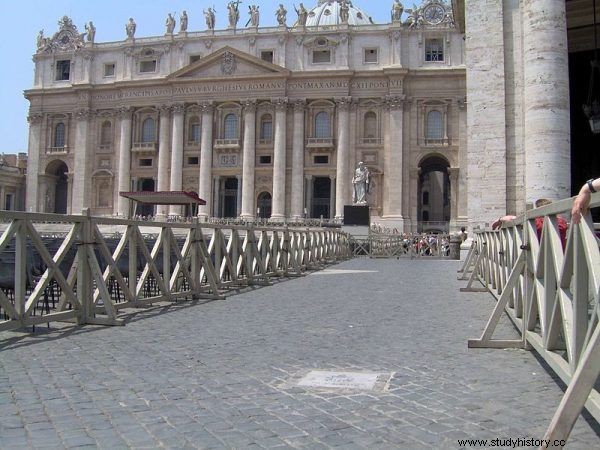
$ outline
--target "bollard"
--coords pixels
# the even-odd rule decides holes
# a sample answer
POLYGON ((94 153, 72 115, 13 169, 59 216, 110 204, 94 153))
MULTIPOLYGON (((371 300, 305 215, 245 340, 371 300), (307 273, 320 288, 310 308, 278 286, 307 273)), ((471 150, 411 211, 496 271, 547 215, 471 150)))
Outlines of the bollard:
POLYGON ((460 260, 460 248, 462 243, 462 239, 460 235, 452 235, 451 237, 450 235, 449 246, 449 258, 451 259, 460 260))

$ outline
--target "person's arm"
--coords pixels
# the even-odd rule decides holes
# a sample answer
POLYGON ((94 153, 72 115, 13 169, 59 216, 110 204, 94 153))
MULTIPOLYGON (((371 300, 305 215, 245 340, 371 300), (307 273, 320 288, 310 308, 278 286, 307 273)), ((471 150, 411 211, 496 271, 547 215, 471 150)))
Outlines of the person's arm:
POLYGON ((499 229, 502 225, 504 223, 508 221, 516 220, 516 216, 512 215, 507 215, 499 218, 495 221, 492 224, 492 229, 494 230, 499 229))
POLYGON ((587 211, 589 207, 590 199, 592 193, 600 190, 600 178, 598 178, 589 180, 582 186, 578 195, 574 200, 572 210, 571 212, 572 216, 572 222, 577 225, 580 222, 581 218, 587 211))

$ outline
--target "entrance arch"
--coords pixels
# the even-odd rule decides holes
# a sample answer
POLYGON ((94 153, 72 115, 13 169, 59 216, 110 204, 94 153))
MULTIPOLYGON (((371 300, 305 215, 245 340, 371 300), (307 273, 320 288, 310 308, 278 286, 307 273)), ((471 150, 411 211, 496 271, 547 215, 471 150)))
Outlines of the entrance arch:
POLYGON ((257 198, 257 204, 258 212, 257 216, 260 218, 270 218, 272 209, 272 195, 268 192, 264 191, 259 194, 257 198))
POLYGON ((419 166, 420 170, 418 185, 418 206, 417 210, 418 218, 418 231, 426 232, 428 231, 447 232, 451 215, 450 207, 451 203, 450 180, 448 170, 450 166, 449 162, 443 157, 439 155, 433 155, 423 158, 419 166))
POLYGON ((67 213, 68 205, 68 193, 69 189, 68 172, 68 167, 64 161, 60 160, 54 160, 47 165, 46 172, 49 179, 44 202, 45 202, 43 210, 50 213, 65 214, 67 213))

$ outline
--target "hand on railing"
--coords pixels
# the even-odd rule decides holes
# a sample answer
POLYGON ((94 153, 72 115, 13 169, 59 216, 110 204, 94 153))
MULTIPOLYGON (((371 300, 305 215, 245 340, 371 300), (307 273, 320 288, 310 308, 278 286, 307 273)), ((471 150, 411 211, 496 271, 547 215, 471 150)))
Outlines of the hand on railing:
POLYGON ((596 178, 587 182, 582 186, 578 195, 574 200, 572 210, 571 212, 572 216, 572 223, 576 224, 580 223, 582 215, 586 214, 589 208, 590 201, 592 193, 600 189, 600 178, 596 178))

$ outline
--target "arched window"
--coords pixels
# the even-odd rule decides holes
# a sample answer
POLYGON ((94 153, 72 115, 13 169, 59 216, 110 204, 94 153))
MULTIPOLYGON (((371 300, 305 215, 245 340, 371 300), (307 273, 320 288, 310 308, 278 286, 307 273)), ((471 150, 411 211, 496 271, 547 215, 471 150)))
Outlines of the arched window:
POLYGON ((201 139, 200 119, 196 116, 192 116, 189 121, 188 138, 189 143, 199 143, 201 139))
POLYGON ((60 123, 56 124, 55 128, 54 141, 54 147, 64 147, 65 145, 65 127, 64 123, 60 122, 60 123))
POLYGON ((155 141, 155 122, 153 118, 148 118, 143 121, 142 128, 142 137, 141 142, 149 143, 155 141))
POLYGON ((110 145, 112 142, 112 125, 110 121, 104 121, 102 124, 101 129, 100 145, 110 145))
POLYGON ((224 124, 224 139, 238 139, 238 119, 236 115, 232 113, 225 115, 224 124))
POLYGON ((328 112, 323 111, 318 113, 315 117, 315 138, 330 138, 331 136, 330 120, 330 116, 328 112))
POLYGON ((270 114, 266 114, 261 117, 260 138, 262 140, 266 140, 270 141, 273 137, 272 117, 270 114))
POLYGON ((427 119, 426 139, 443 139, 443 127, 442 112, 435 110, 428 112, 427 119))
POLYGON ((375 113, 370 111, 365 114, 364 119, 364 138, 377 138, 377 117, 375 113))

